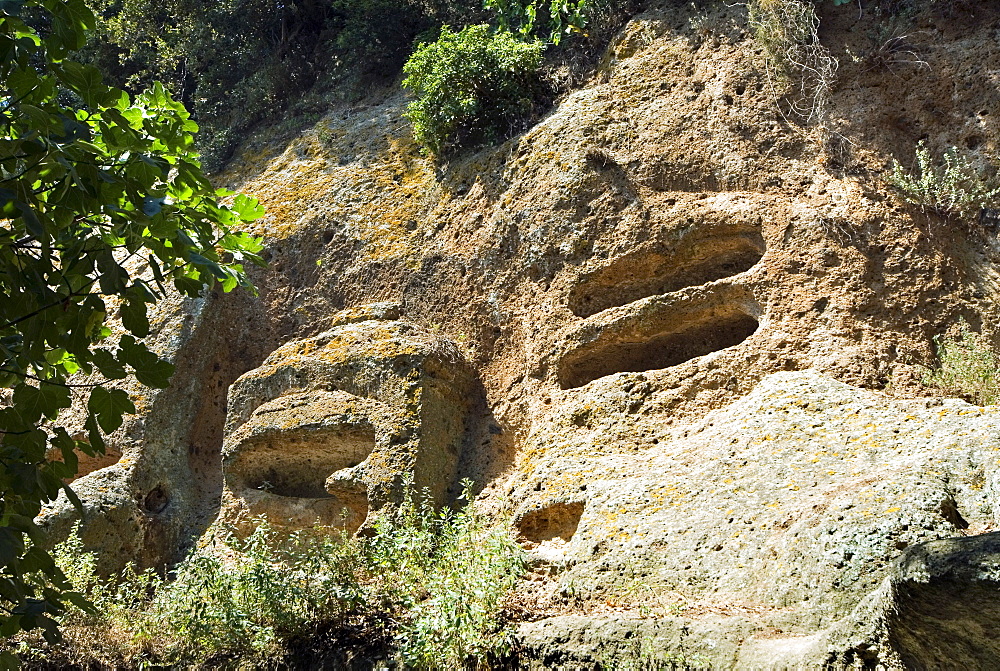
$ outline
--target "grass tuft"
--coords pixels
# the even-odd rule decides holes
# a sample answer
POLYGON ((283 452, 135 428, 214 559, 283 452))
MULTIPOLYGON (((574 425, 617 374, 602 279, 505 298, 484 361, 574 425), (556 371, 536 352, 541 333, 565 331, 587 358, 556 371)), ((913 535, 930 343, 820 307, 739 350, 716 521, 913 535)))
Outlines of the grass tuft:
POLYGON ((991 405, 1000 402, 1000 361, 984 336, 969 329, 968 325, 962 322, 958 338, 936 337, 935 342, 939 360, 939 368, 927 371, 923 379, 925 385, 940 388, 947 392, 966 399, 978 405, 991 405))

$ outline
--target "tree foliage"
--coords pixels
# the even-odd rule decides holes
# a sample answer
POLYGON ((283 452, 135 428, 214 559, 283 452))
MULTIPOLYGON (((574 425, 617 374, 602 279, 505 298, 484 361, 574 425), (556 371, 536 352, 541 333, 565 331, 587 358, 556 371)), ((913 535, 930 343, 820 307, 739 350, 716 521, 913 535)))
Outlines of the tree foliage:
POLYGON ((148 387, 166 387, 172 365, 152 352, 141 341, 150 331, 147 309, 172 288, 191 297, 217 282, 227 291, 248 284, 242 262, 259 262, 260 242, 234 229, 264 214, 255 200, 240 195, 226 206, 203 174, 192 144, 197 125, 160 84, 135 97, 105 84, 98 69, 67 58, 85 44, 85 32, 95 27, 95 17, 82 0, 3 0, 0 4, 0 250, 0 624, 0 636, 42 626, 49 637, 57 634, 52 616, 75 598, 49 555, 37 545, 39 531, 34 521, 42 505, 64 489, 73 501, 75 497, 63 481, 76 473, 78 452, 94 454, 104 450, 103 436, 121 426, 125 414, 136 411, 127 393, 107 383, 132 376, 148 387), (76 399, 86 408, 85 435, 71 435, 58 418, 76 399), (109 318, 118 316, 125 332, 112 339, 109 318), (27 577, 40 571, 50 578, 47 585, 33 584, 27 577), (87 384, 80 383, 76 373, 86 374, 87 384))
POLYGON ((112 81, 130 91, 140 90, 159 80, 186 105, 202 128, 198 143, 214 169, 220 167, 240 140, 258 123, 275 121, 312 87, 335 87, 348 90, 354 80, 366 83, 395 76, 411 49, 415 36, 433 25, 438 16, 464 15, 470 0, 214 0, 88 0, 98 17, 95 37, 82 56, 107 73, 112 81))
POLYGON ((593 12, 600 7, 607 4, 606 0, 485 0, 483 5, 494 13, 500 29, 514 32, 526 38, 538 37, 558 45, 566 33, 582 32, 593 12))
POLYGON ((407 116, 413 124, 414 138, 435 153, 440 153, 449 143, 476 144, 495 140, 523 118, 532 107, 538 85, 536 71, 541 62, 543 44, 537 40, 523 41, 508 31, 496 31, 486 24, 467 27, 455 33, 446 25, 435 42, 420 45, 404 66, 404 86, 413 89, 416 98, 408 107, 407 116))

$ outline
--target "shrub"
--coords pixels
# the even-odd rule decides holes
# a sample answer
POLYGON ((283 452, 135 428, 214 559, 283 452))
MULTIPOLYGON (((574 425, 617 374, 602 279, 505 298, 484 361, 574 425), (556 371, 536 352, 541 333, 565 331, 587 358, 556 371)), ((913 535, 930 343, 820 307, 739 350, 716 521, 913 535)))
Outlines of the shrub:
POLYGON ((495 31, 487 25, 474 25, 455 32, 445 25, 436 41, 420 45, 404 66, 404 86, 413 90, 416 98, 408 107, 407 116, 412 123, 415 139, 436 155, 455 144, 473 145, 499 140, 530 112, 538 90, 537 69, 541 63, 542 43, 538 41, 523 42, 508 31, 495 31))
MULTIPOLYGON (((425 567, 420 591, 425 597, 411 604, 411 617, 398 636, 400 656, 408 667, 456 669, 464 667, 468 660, 484 660, 507 648, 508 634, 501 628, 499 616, 503 600, 524 574, 525 564, 519 547, 512 545, 509 532, 489 531, 477 515, 459 515, 440 517, 432 555, 437 559, 425 567)), ((410 523, 402 525, 403 529, 420 528, 410 523)))
POLYGON ((936 337, 935 343, 940 365, 938 369, 927 372, 923 379, 924 384, 942 389, 948 392, 967 399, 979 405, 995 404, 1000 400, 1000 361, 984 336, 970 330, 967 324, 962 322, 958 338, 936 337))
POLYGON ((934 158, 921 140, 916 149, 917 167, 915 173, 906 170, 895 160, 886 181, 899 192, 903 199, 910 203, 943 216, 957 216, 968 220, 977 216, 981 210, 994 204, 1000 192, 1000 186, 995 178, 988 178, 973 166, 969 160, 958 153, 955 147, 949 147, 938 161, 934 158))
POLYGON ((167 581, 150 572, 126 571, 114 585, 98 577, 93 559, 75 534, 56 551, 57 560, 71 581, 95 606, 94 612, 72 611, 61 622, 68 639, 66 645, 46 648, 36 637, 25 644, 25 657, 73 665, 190 666, 237 660, 242 667, 270 666, 287 653, 293 639, 314 636, 317 630, 368 624, 362 635, 372 639, 384 635, 385 622, 395 623, 395 657, 408 668, 453 669, 504 651, 508 636, 501 623, 501 603, 525 571, 523 554, 506 522, 492 526, 469 505, 457 512, 447 509, 438 514, 409 495, 398 509, 377 519, 371 538, 355 538, 334 530, 299 532, 283 537, 262 521, 245 540, 225 533, 222 546, 200 548, 176 568, 174 580, 167 581))

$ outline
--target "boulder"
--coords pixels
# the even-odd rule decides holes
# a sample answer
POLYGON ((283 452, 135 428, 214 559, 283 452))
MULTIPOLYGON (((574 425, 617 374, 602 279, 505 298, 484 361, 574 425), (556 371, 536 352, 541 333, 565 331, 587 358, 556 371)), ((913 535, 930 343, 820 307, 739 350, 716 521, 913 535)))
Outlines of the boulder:
POLYGON ((289 342, 275 350, 262 365, 239 378, 230 389, 223 455, 225 486, 220 519, 237 525, 263 515, 274 525, 289 528, 336 526, 356 532, 371 512, 401 500, 407 487, 427 494, 434 505, 442 505, 453 482, 466 436, 466 423, 475 398, 475 379, 455 345, 445 338, 410 323, 379 318, 386 310, 351 311, 339 325, 315 337, 289 342))
MULTIPOLYGON (((538 568, 549 566, 551 602, 565 608, 575 603, 594 613, 591 632, 567 638, 565 645, 613 650, 612 642, 596 643, 611 610, 622 622, 642 616, 694 632, 709 629, 725 637, 688 637, 681 647, 664 638, 656 654, 696 656, 712 666, 747 668, 810 668, 829 663, 846 669, 872 660, 890 668, 923 666, 926 660, 989 659, 992 644, 983 643, 1000 623, 1000 613, 987 603, 995 596, 999 557, 992 553, 998 542, 990 532, 998 522, 994 493, 1000 448, 1000 406, 976 407, 956 399, 896 399, 841 383, 812 370, 769 375, 749 395, 693 424, 653 432, 627 410, 630 397, 647 393, 640 374, 620 374, 614 384, 591 383, 576 412, 540 425, 528 439, 533 448, 519 463, 526 484, 515 491, 518 529, 538 568), (608 437, 618 435, 641 448, 624 455, 608 437)), ((535 623, 521 633, 536 648, 563 646, 565 623, 547 628, 535 623)), ((568 650, 565 659, 591 659, 597 653, 568 650)), ((629 640, 651 625, 640 620, 629 640)))

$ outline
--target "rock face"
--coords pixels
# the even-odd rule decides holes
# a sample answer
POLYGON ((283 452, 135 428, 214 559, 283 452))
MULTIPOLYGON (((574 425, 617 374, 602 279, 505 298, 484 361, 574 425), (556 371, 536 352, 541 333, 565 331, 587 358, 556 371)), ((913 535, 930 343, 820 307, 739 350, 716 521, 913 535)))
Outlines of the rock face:
MULTIPOLYGON (((224 303, 217 294, 210 293, 200 300, 172 298, 159 304, 147 344, 177 366, 170 388, 155 391, 136 385, 128 388, 140 414, 127 419, 123 427, 107 438, 109 455, 118 455, 116 463, 82 475, 72 485, 83 505, 82 516, 64 494, 43 512, 41 522, 49 529, 51 542, 62 540, 78 522, 85 544, 100 556, 99 568, 112 575, 132 561, 141 567, 161 567, 167 562, 179 560, 216 517, 222 482, 219 454, 223 433, 227 389, 239 373, 260 357, 259 345, 242 337, 240 322, 232 317, 246 308, 247 296, 233 296, 224 303)), ((64 418, 70 427, 76 424, 82 431, 82 415, 64 418)))
POLYGON ((370 511, 401 498, 405 484, 428 492, 435 506, 444 503, 467 438, 467 419, 475 407, 475 380, 454 343, 409 323, 385 320, 398 314, 398 306, 374 305, 339 316, 336 327, 310 339, 288 342, 270 355, 261 366, 241 376, 230 389, 223 459, 225 482, 221 519, 239 526, 263 515, 276 527, 344 526, 353 533, 364 523, 370 511))
MULTIPOLYGON (((671 435, 647 434, 645 447, 623 456, 610 449, 595 454, 596 437, 634 430, 634 420, 621 413, 617 388, 593 405, 583 423, 573 416, 531 438, 537 447, 528 481, 543 484, 514 492, 511 498, 522 502, 521 530, 528 540, 551 536, 555 526, 540 532, 536 512, 578 501, 572 535, 564 540, 559 589, 577 599, 593 591, 628 615, 676 615, 663 621, 677 623, 676 614, 691 613, 699 635, 685 641, 683 652, 722 665, 753 668, 790 654, 789 664, 821 664, 859 648, 844 637, 845 622, 865 621, 854 609, 893 575, 893 600, 934 613, 933 599, 949 598, 969 622, 982 620, 978 627, 995 627, 991 609, 963 608, 961 581, 984 581, 978 590, 996 595, 989 572, 976 579, 976 566, 955 570, 932 547, 947 540, 996 525, 996 484, 1000 451, 1000 407, 977 408, 957 400, 894 400, 806 371, 771 375, 746 397, 671 435), (908 547, 917 547, 900 569, 893 573, 895 559, 908 547), (930 575, 935 589, 918 587, 930 575), (719 614, 730 622, 721 628, 719 614)), ((901 606, 878 610, 886 628, 868 631, 870 650, 904 651, 901 606)), ((573 618, 527 625, 522 635, 535 647, 555 646, 581 623, 573 618)), ((607 649, 584 646, 578 664, 607 649)), ((1000 555, 978 554, 975 563, 1000 562, 1000 555)), ((919 638, 933 647, 932 625, 919 638)), ((551 553, 542 552, 537 559, 552 563, 551 553)))
POLYGON ((976 537, 948 539, 927 543, 905 553, 887 583, 894 607, 885 614, 891 647, 898 652, 900 661, 905 668, 954 666, 968 668, 988 668, 1000 665, 1000 646, 998 642, 1000 619, 996 596, 1000 587, 1000 534, 992 533, 976 537))
MULTIPOLYGON (((823 2, 822 41, 842 63, 821 128, 785 118, 740 4, 662 1, 649 3, 607 46, 594 70, 532 127, 501 145, 433 162, 414 146, 399 91, 376 93, 357 105, 333 103, 326 117, 287 144, 248 150, 219 181, 262 198, 269 214, 259 222, 271 267, 254 277, 261 297, 210 297, 195 310, 163 309, 157 346, 180 366, 172 388, 151 398, 135 421, 111 438, 122 460, 79 479, 85 540, 111 566, 134 557, 149 565, 176 559, 216 517, 241 524, 261 513, 288 528, 329 522, 360 530, 372 512, 396 499, 406 478, 447 502, 462 477, 476 481, 477 506, 512 515, 537 567, 521 594, 535 615, 519 629, 527 666, 585 668, 625 661, 751 668, 991 666, 995 627, 992 533, 997 529, 999 410, 928 397, 920 375, 934 360, 933 338, 964 320, 995 344, 1000 316, 1000 243, 993 227, 935 217, 900 202, 881 177, 892 157, 908 165, 921 138, 935 153, 955 144, 975 164, 1000 151, 1000 56, 993 39, 1000 12, 992 3, 916 3, 914 13, 896 19, 903 37, 885 41, 888 19, 823 2)), ((66 501, 48 511, 54 531, 66 531, 77 515, 66 501)))

